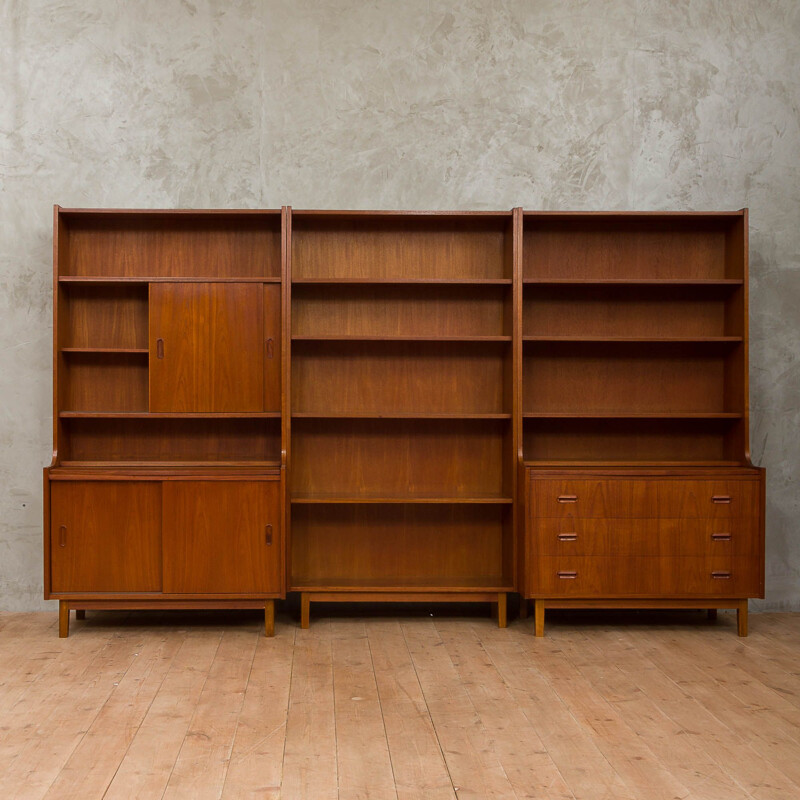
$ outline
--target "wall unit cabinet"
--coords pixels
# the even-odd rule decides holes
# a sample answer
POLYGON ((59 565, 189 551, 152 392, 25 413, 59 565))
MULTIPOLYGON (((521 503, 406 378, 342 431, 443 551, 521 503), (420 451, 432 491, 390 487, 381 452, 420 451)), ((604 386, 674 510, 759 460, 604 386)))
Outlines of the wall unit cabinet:
POLYGON ((54 458, 45 475, 45 596, 60 599, 62 636, 68 634, 69 609, 264 607, 267 633, 272 631, 273 599, 285 596, 284 500, 285 480, 282 335, 285 261, 282 212, 135 212, 55 209, 54 458))
POLYGON ((54 458, 45 475, 45 597, 60 599, 64 635, 70 608, 265 607, 270 628, 273 599, 301 592, 302 625, 308 626, 311 601, 489 601, 503 626, 508 591, 535 601, 536 632, 541 635, 547 607, 736 607, 745 633, 748 597, 763 596, 764 471, 751 466, 748 449, 747 312, 747 214, 733 213, 357 212, 291 211, 96 211, 55 209, 54 458))

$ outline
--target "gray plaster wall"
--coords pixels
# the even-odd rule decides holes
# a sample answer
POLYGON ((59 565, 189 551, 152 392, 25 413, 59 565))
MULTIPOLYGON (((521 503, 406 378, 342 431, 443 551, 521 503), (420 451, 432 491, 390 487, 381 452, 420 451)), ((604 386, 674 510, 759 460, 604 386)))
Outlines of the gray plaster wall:
POLYGON ((0 0, 0 609, 42 609, 41 467, 49 462, 51 447, 51 332, 52 206, 175 207, 276 207, 506 209, 518 204, 532 209, 751 209, 751 434, 754 461, 768 468, 767 599, 759 608, 800 609, 800 504, 797 492, 800 414, 800 129, 800 2, 791 0, 290 0, 0 0))

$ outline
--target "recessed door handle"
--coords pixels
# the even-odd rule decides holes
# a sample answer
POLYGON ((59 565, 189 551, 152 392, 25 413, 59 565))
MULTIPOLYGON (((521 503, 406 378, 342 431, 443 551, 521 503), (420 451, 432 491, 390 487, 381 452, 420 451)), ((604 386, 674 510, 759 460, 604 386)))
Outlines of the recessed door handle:
POLYGON ((67 530, 66 525, 61 525, 59 529, 59 547, 66 547, 67 530))
POLYGON ((156 340, 156 354, 158 359, 164 359, 164 341, 161 337, 156 340))
POLYGON ((730 533, 724 532, 717 533, 712 533, 710 538, 714 541, 729 541, 732 537, 730 533))
POLYGON ((728 495, 715 495, 711 497, 712 503, 719 504, 731 504, 731 497, 728 495))
POLYGON ((557 574, 560 579, 577 579, 577 571, 558 571, 557 574))
POLYGON ((729 579, 733 576, 730 571, 712 571, 711 574, 712 579, 729 579))
POLYGON ((568 533, 562 533, 558 534, 558 541, 573 541, 577 540, 578 536, 576 532, 570 532, 568 533))
POLYGON ((274 345, 273 338, 268 338, 266 341, 266 356, 268 359, 272 359, 274 355, 274 345))
POLYGON ((265 541, 267 545, 272 545, 273 539, 273 527, 270 523, 265 526, 265 541))
POLYGON ((575 503, 579 500, 577 495, 560 495, 557 499, 557 503, 575 503))

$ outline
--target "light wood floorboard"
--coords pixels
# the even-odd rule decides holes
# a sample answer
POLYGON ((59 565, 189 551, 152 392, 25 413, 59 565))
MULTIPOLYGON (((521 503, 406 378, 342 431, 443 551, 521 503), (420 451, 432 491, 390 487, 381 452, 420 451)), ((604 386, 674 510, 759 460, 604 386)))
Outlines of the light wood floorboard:
POLYGON ((136 613, 89 612, 64 641, 57 638, 57 614, 0 614, 0 797, 25 800, 206 798, 283 800, 426 800, 542 798, 557 800, 781 800, 800 797, 800 614, 753 614, 749 638, 736 637, 735 615, 722 612, 714 624, 695 613, 552 613, 543 639, 532 637, 533 620, 514 620, 504 631, 474 608, 405 608, 402 616, 373 615, 321 605, 308 631, 279 611, 274 639, 264 638, 261 614, 216 612, 136 613))

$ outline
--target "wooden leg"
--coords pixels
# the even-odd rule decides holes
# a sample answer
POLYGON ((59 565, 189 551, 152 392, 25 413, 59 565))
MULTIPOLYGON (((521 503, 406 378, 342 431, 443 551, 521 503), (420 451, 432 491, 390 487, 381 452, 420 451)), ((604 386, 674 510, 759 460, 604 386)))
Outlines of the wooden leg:
POLYGON ((528 602, 523 596, 520 601, 519 616, 520 620, 526 620, 528 616, 528 602))
POLYGON ((85 609, 77 609, 76 612, 76 619, 79 620, 84 620, 86 615, 86 613, 85 609))
POLYGON ((707 612, 708 620, 711 621, 716 621, 717 619, 718 614, 717 609, 708 609, 707 612))
POLYGON ((503 628, 507 628, 507 593, 503 592, 498 594, 497 611, 498 627, 503 628))
POLYGON ((309 593, 303 592, 301 595, 301 629, 308 629, 310 624, 310 597, 309 593))
POLYGON ((741 637, 748 637, 748 602, 746 599, 740 601, 737 610, 737 617, 738 635, 741 637))
POLYGON ((265 607, 265 637, 274 637, 274 600, 267 600, 265 607))
POLYGON ((69 636, 70 610, 67 602, 62 599, 59 603, 59 638, 66 638, 69 636))
POLYGON ((544 637, 545 608, 543 600, 534 599, 534 628, 536 637, 544 637))

